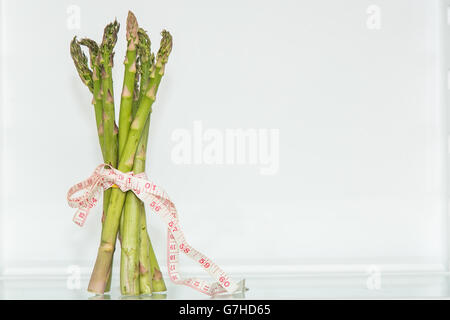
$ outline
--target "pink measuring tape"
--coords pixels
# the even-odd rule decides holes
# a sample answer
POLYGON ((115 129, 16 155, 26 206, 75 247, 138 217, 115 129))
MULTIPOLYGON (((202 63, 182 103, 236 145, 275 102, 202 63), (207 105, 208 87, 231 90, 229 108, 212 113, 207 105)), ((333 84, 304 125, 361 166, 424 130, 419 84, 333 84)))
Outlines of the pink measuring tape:
POLYGON ((69 207, 78 208, 72 220, 80 226, 84 225, 90 210, 98 203, 97 197, 105 190, 115 185, 124 192, 131 190, 160 217, 168 227, 167 248, 167 260, 169 277, 176 284, 185 285, 211 296, 223 293, 236 293, 245 289, 245 279, 236 283, 216 264, 206 256, 188 244, 180 227, 177 212, 174 204, 163 189, 147 179, 145 173, 136 175, 132 173, 124 173, 105 164, 100 164, 88 179, 75 185, 69 189, 67 197, 69 207), (195 261, 218 282, 211 283, 197 278, 182 278, 178 270, 180 250, 195 261), (73 197, 77 192, 85 190, 84 194, 79 197, 73 197))

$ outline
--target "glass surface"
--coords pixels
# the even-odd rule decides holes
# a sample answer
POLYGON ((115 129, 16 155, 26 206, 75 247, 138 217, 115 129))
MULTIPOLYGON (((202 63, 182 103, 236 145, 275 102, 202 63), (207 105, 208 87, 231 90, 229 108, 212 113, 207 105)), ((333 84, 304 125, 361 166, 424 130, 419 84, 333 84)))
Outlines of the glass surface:
MULTIPOLYGON (((446 273, 424 273, 422 274, 388 274, 379 276, 375 275, 329 275, 275 276, 271 275, 263 276, 253 276, 246 279, 247 292, 231 295, 220 295, 213 299, 401 299, 407 298, 432 299, 436 298, 443 299, 450 299, 450 275, 446 273)), ((23 278, 1 278, 0 283, 0 299, 74 299, 78 300, 91 299, 212 299, 211 297, 199 293, 188 287, 180 286, 167 282, 168 293, 156 293, 152 296, 134 297, 121 297, 118 287, 113 287, 111 293, 103 296, 98 296, 91 294, 86 291, 88 279, 82 279, 80 289, 67 289, 67 279, 63 278, 21 277, 23 278)))

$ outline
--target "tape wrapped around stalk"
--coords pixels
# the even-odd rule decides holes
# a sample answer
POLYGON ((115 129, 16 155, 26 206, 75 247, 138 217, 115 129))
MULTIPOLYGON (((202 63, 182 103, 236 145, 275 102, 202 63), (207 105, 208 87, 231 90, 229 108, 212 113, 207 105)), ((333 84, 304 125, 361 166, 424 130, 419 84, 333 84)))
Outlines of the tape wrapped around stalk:
POLYGON ((75 185, 69 189, 67 197, 69 207, 78 208, 72 220, 80 226, 84 225, 90 210, 98 203, 98 197, 102 191, 112 187, 120 188, 122 192, 132 191, 137 197, 151 208, 153 212, 161 218, 168 228, 167 245, 167 259, 168 273, 171 280, 176 284, 189 286, 201 292, 211 296, 223 293, 234 293, 245 290, 245 279, 235 283, 217 264, 187 243, 179 223, 176 207, 164 190, 148 179, 144 173, 135 175, 131 172, 127 173, 122 172, 106 164, 100 164, 89 178, 75 185), (178 269, 180 251, 200 265, 216 282, 211 283, 207 281, 195 278, 182 278, 178 269), (81 196, 75 197, 75 194, 81 191, 85 191, 81 196))

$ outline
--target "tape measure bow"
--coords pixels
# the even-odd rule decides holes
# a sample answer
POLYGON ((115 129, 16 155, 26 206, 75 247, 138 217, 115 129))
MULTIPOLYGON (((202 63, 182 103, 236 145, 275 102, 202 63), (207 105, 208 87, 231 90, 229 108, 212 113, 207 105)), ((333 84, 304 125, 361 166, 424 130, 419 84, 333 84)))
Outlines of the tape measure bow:
POLYGON ((222 293, 233 293, 245 290, 244 281, 235 282, 216 264, 210 259, 187 243, 179 224, 178 215, 174 204, 164 190, 152 182, 148 180, 145 174, 134 175, 132 172, 124 173, 108 165, 100 164, 95 170, 91 177, 75 185, 69 189, 67 197, 69 207, 78 208, 72 220, 80 226, 84 225, 90 210, 98 203, 98 197, 102 191, 114 186, 119 188, 124 192, 131 190, 161 218, 168 227, 167 242, 167 260, 169 277, 176 284, 185 285, 211 296, 222 293), (196 278, 182 278, 178 270, 180 250, 189 257, 195 261, 213 277, 217 282, 212 283, 196 278), (85 192, 80 196, 75 198, 74 194, 84 190, 85 192))

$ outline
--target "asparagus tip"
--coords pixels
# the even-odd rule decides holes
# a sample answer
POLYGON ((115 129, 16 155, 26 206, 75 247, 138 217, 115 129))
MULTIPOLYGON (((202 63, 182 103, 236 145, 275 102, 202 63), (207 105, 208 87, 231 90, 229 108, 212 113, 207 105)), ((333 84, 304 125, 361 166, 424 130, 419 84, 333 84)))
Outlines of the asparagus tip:
POLYGON ((171 52, 172 48, 172 37, 170 33, 166 30, 161 31, 162 40, 161 38, 160 48, 158 52, 158 63, 159 61, 163 64, 164 64, 168 61, 168 57, 171 52))
POLYGON ((127 30, 126 34, 127 40, 133 47, 134 49, 134 45, 136 45, 138 41, 138 29, 139 29, 136 17, 135 16, 132 11, 129 11, 128 14, 127 20, 127 24, 126 28, 127 30))
POLYGON ((98 44, 93 40, 88 38, 84 38, 79 41, 79 43, 82 45, 87 47, 94 56, 96 56, 98 52, 99 48, 98 44))
POLYGON ((91 68, 94 69, 94 66, 96 62, 97 56, 99 51, 99 47, 97 43, 95 41, 88 38, 84 38, 80 40, 79 43, 80 44, 88 48, 89 49, 91 65, 91 68))
POLYGON ((101 47, 104 49, 109 49, 111 52, 114 47, 117 41, 117 35, 120 28, 120 24, 118 22, 115 18, 114 22, 110 23, 105 27, 101 47))
POLYGON ((138 32, 138 41, 139 39, 138 46, 138 51, 140 62, 145 65, 147 63, 152 60, 151 59, 151 42, 149 37, 145 30, 139 27, 138 32))
POLYGON ((82 50, 80 44, 75 36, 72 40, 70 44, 70 53, 78 73, 82 81, 89 89, 92 93, 93 90, 92 71, 89 69, 87 57, 82 50))
POLYGON ((117 40, 117 36, 120 26, 120 25, 115 18, 114 22, 110 23, 105 27, 102 42, 100 46, 100 54, 98 55, 97 62, 99 65, 104 64, 108 64, 111 69, 113 66, 113 61, 114 55, 113 50, 116 44, 117 40))

